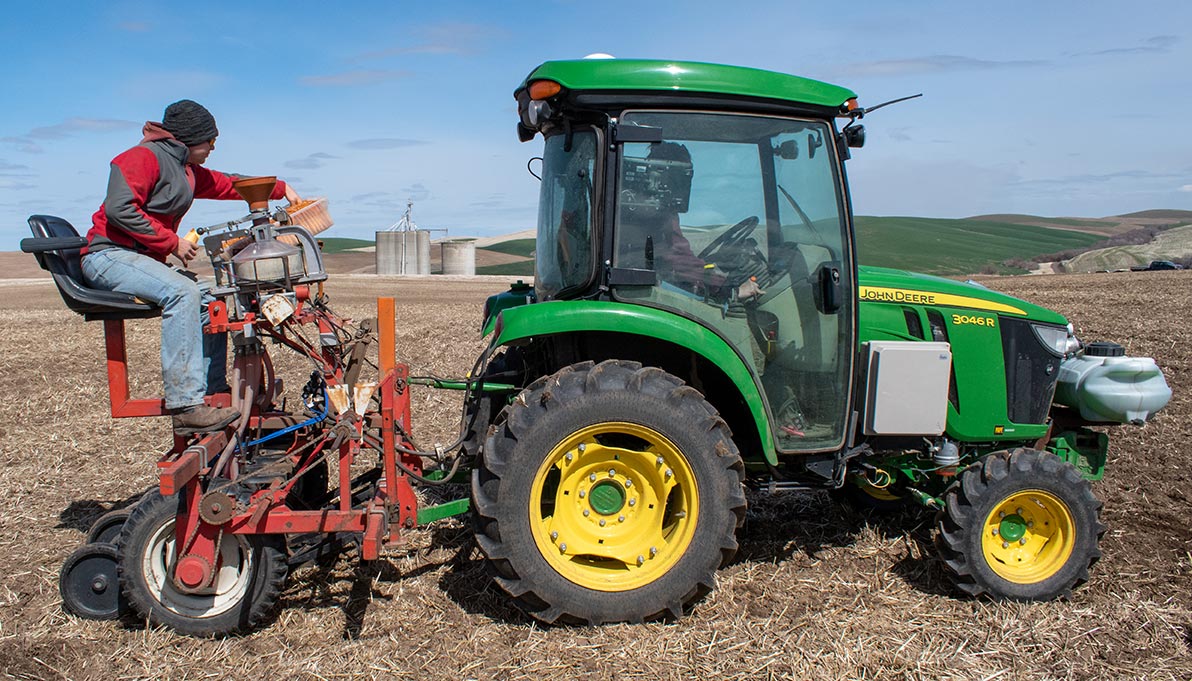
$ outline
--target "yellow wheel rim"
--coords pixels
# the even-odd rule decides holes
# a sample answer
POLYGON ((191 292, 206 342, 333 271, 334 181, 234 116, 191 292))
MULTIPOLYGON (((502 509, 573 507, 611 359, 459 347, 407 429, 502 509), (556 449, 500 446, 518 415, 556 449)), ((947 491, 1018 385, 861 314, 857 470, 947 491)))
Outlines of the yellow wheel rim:
POLYGON ((554 570, 575 584, 594 590, 612 592, 627 591, 655 582, 675 565, 689 548, 697 525, 699 497, 695 476, 687 459, 670 440, 649 427, 625 422, 610 422, 589 426, 571 434, 552 449, 534 475, 529 506, 529 522, 538 549, 554 570))
POLYGON ((1019 584, 1031 584, 1041 582, 1056 574, 1067 562, 1072 554, 1075 542, 1075 525, 1071 512, 1065 503, 1053 494, 1039 490, 1025 490, 1007 497, 996 506, 986 518, 982 528, 982 549, 987 562, 995 573, 1008 581, 1019 584))

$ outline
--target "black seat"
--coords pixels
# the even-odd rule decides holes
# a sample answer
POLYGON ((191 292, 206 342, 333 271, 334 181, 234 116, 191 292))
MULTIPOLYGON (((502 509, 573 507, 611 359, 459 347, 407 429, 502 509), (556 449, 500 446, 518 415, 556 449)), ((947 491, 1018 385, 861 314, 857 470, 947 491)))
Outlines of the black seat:
POLYGON ((143 302, 130 295, 87 287, 82 273, 80 250, 87 242, 68 221, 54 216, 34 215, 29 217, 28 221, 34 237, 21 240, 21 251, 33 254, 42 268, 50 272, 66 305, 89 321, 94 320, 152 318, 160 315, 161 309, 155 305, 143 302))

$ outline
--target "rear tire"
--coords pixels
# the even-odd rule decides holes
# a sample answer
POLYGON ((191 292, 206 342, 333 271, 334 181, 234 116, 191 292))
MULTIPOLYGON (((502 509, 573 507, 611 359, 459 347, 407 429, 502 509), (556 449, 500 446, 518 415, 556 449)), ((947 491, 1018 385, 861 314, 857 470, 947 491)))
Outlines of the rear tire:
POLYGON ((154 490, 138 504, 124 526, 119 539, 120 552, 117 569, 124 595, 137 614, 155 624, 165 626, 183 634, 206 637, 246 631, 266 621, 273 614, 288 571, 282 536, 224 534, 220 543, 220 560, 213 594, 189 594, 177 589, 168 573, 175 556, 174 530, 178 508, 178 496, 164 497, 154 490))
POLYGON ((971 595, 988 594, 991 598, 1024 601, 1047 600, 1069 596, 1072 588, 1088 580, 1088 568, 1102 556, 1097 545, 1106 528, 1098 520, 1102 504, 1093 496, 1090 485, 1074 466, 1049 453, 1022 448, 990 454, 965 469, 944 494, 945 508, 937 516, 937 547, 958 588, 971 595))
POLYGON ((593 623, 679 618, 689 606, 713 588, 715 571, 737 552, 735 531, 744 519, 743 464, 724 421, 697 391, 662 370, 616 360, 574 365, 533 383, 497 418, 473 477, 473 504, 478 543, 502 587, 520 608, 543 622, 593 623))

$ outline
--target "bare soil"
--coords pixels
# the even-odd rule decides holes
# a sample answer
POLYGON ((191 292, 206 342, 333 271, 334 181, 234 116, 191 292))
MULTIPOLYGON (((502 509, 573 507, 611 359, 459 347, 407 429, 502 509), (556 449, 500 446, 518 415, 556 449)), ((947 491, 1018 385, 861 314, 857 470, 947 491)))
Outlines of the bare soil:
MULTIPOLYGON (((679 623, 543 629, 513 609, 485 573, 465 520, 445 520, 409 534, 407 547, 363 569, 349 557, 330 568, 307 568, 290 575, 280 616, 269 627, 242 637, 198 641, 134 622, 90 622, 63 614, 57 589, 58 568, 99 514, 128 503, 154 482, 153 462, 170 438, 166 419, 112 419, 109 414, 100 324, 88 324, 65 309, 48 280, 0 282, 0 333, 5 351, 0 404, 0 546, 7 557, 0 587, 0 675, 24 679, 197 678, 297 678, 540 679, 546 678, 671 679, 844 678, 851 679, 991 679, 1192 678, 1192 474, 1188 462, 1192 404, 1191 271, 985 279, 985 284, 1068 314, 1085 340, 1110 339, 1158 360, 1176 394, 1170 406, 1145 428, 1115 428, 1106 478, 1095 486, 1109 528, 1090 581, 1065 602, 1014 604, 964 598, 951 588, 931 550, 931 516, 911 511, 886 516, 861 514, 823 494, 754 495, 737 560, 719 573, 718 589, 679 623)), ((377 295, 397 296, 400 356, 418 374, 463 375, 483 345, 477 334, 483 297, 504 287, 502 280, 336 276, 327 284, 334 308, 356 319, 372 315, 377 295)), ((459 394, 422 388, 414 393, 414 429, 422 445, 451 441, 458 423, 459 394)), ((134 395, 157 393, 158 321, 129 324, 134 395)))

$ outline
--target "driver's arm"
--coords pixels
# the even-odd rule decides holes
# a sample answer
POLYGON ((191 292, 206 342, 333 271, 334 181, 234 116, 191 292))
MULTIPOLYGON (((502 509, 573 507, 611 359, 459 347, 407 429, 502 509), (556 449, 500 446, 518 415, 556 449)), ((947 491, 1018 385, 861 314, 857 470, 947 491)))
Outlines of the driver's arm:
POLYGON ((694 284, 701 284, 711 287, 719 287, 724 285, 726 276, 718 269, 706 267, 710 265, 694 254, 689 242, 683 234, 680 228, 678 216, 674 215, 669 219, 667 228, 670 247, 666 251, 665 257, 677 280, 682 282, 694 284))

